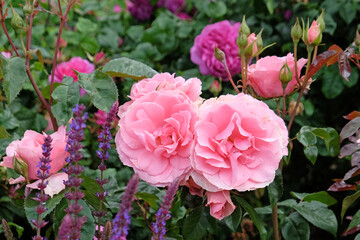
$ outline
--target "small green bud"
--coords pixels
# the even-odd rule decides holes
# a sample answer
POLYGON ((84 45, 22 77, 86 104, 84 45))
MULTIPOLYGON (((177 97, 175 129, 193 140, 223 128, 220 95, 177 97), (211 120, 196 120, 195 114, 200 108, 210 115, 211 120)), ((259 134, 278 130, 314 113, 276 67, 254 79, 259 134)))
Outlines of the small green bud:
POLYGON ((291 31, 291 36, 292 38, 294 43, 298 43, 300 38, 302 37, 302 27, 300 25, 298 18, 297 18, 296 22, 292 28, 291 31))
POLYGON ((237 46, 239 47, 240 51, 244 50, 247 47, 248 43, 248 39, 246 34, 242 32, 240 32, 238 37, 236 41, 237 46))
POLYGON ((247 37, 249 36, 251 32, 250 29, 247 24, 245 19, 245 15, 244 14, 243 18, 239 31, 240 33, 244 33, 246 36, 247 37))
POLYGON ((22 32, 24 23, 23 19, 22 19, 18 13, 14 10, 12 6, 11 5, 12 11, 12 16, 11 21, 10 23, 12 28, 18 33, 22 32))
POLYGON ((359 28, 357 28, 356 35, 354 41, 355 45, 358 47, 360 47, 360 39, 359 28))
POLYGON ((320 15, 317 19, 316 21, 320 26, 320 30, 322 33, 325 28, 325 24, 326 26, 324 19, 324 9, 322 9, 322 13, 320 15))
MULTIPOLYGON (((261 29, 261 31, 257 34, 256 39, 257 52, 260 52, 263 48, 263 41, 261 35, 263 31, 263 29, 261 29)), ((254 54, 256 54, 255 52, 254 54)))
POLYGON ((283 89, 285 89, 290 81, 291 81, 293 76, 292 73, 292 72, 287 63, 286 61, 285 63, 282 67, 279 72, 279 78, 282 84, 283 89))
POLYGON ((23 7, 23 12, 25 16, 27 16, 33 13, 33 7, 29 0, 26 0, 26 2, 24 6, 23 7))
POLYGON ((14 156, 12 161, 13 167, 16 173, 17 173, 21 175, 27 180, 28 180, 28 164, 24 161, 19 159, 14 156))
POLYGON ((216 47, 216 46, 215 44, 214 51, 214 55, 217 60, 223 63, 225 60, 226 62, 225 54, 222 50, 216 47))
POLYGON ((219 95, 222 90, 222 87, 221 82, 220 84, 217 80, 213 80, 215 81, 211 84, 209 91, 216 97, 219 95))

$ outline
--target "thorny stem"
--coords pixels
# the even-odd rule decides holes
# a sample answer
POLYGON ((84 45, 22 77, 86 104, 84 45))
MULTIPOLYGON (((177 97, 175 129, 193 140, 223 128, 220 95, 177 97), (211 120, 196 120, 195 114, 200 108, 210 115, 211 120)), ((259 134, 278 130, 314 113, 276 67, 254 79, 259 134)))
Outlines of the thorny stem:
POLYGON ((58 125, 56 120, 52 113, 50 105, 46 102, 45 98, 44 98, 35 82, 30 69, 30 52, 31 42, 32 30, 33 20, 34 14, 31 14, 31 15, 27 17, 28 26, 25 28, 27 28, 26 37, 27 35, 26 44, 26 51, 25 55, 26 57, 26 61, 25 65, 27 74, 34 89, 40 100, 43 104, 49 113, 54 130, 55 131, 57 131, 58 127, 58 125))
POLYGON ((305 89, 307 85, 309 79, 308 76, 308 71, 310 66, 311 60, 311 55, 313 48, 314 47, 309 46, 307 47, 308 55, 306 70, 303 84, 301 86, 301 90, 300 90, 298 98, 295 106, 293 111, 292 112, 290 116, 291 116, 288 126, 288 131, 290 131, 292 124, 293 123, 296 111, 299 105, 305 89))
POLYGON ((230 73, 226 63, 225 61, 222 61, 222 63, 224 67, 228 77, 233 87, 237 93, 240 93, 239 89, 238 89, 233 80, 230 73))
POLYGON ((55 50, 53 61, 52 72, 51 72, 50 91, 50 106, 53 102, 53 99, 51 95, 52 95, 54 87, 54 76, 57 63, 57 58, 59 50, 61 39, 62 32, 64 25, 66 21, 67 15, 69 11, 73 4, 73 2, 70 2, 66 7, 65 13, 63 16, 60 0, 58 0, 59 13, 59 17, 61 20, 59 28, 55 50))

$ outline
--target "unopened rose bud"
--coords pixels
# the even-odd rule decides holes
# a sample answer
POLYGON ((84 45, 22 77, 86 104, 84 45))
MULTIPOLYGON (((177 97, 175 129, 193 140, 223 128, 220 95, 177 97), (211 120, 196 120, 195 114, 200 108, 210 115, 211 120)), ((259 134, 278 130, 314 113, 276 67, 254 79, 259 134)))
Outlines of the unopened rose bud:
POLYGON ((20 34, 23 30, 24 21, 23 20, 18 13, 14 10, 12 6, 11 5, 12 11, 12 16, 10 24, 11 26, 17 34, 20 34))
POLYGON ((322 38, 322 34, 320 30, 320 25, 314 20, 311 25, 307 32, 307 43, 306 41, 304 42, 308 45, 314 46, 318 46, 321 42, 322 38))
MULTIPOLYGON (((263 41, 261 35, 263 31, 263 29, 261 29, 261 31, 257 34, 256 39, 257 52, 261 51, 263 47, 263 41)), ((256 54, 255 52, 254 54, 256 54)))
POLYGON ((27 180, 28 180, 28 165, 25 161, 21 160, 20 160, 14 156, 12 161, 15 172, 21 175, 27 180))
POLYGON ((323 32, 325 28, 324 13, 324 9, 322 9, 322 13, 320 15, 317 19, 316 21, 320 27, 320 31, 323 32))
POLYGON ((296 22, 292 28, 291 31, 291 36, 292 38, 294 43, 298 43, 300 38, 301 38, 303 33, 302 32, 302 27, 300 25, 298 18, 297 18, 296 22))
POLYGON ((26 0, 25 5, 23 7, 23 12, 25 16, 27 16, 33 13, 33 6, 30 2, 30 0, 26 0))
MULTIPOLYGON (((304 110, 304 106, 300 101, 298 108, 296 109, 295 116, 300 114, 301 115, 302 115, 304 110)), ((295 101, 290 101, 288 108, 288 111, 290 114, 294 111, 296 103, 295 101)))
POLYGON ((282 67, 279 72, 279 78, 282 84, 283 89, 287 89, 286 88, 288 84, 292 79, 293 75, 292 76, 292 72, 287 63, 286 61, 285 63, 282 67))
POLYGON ((245 18, 245 16, 243 16, 243 18, 239 31, 239 33, 244 33, 246 36, 247 37, 249 36, 251 32, 250 29, 247 24, 245 18))
POLYGON ((236 43, 240 50, 241 51, 245 50, 245 49, 248 45, 248 38, 246 34, 241 32, 240 32, 238 37, 236 41, 236 43))
POLYGON ((355 45, 358 47, 360 47, 360 39, 359 28, 357 28, 356 35, 354 41, 355 45))
POLYGON ((225 61, 226 61, 225 53, 220 49, 216 47, 216 46, 215 44, 214 51, 214 55, 216 59, 222 63, 225 61))
POLYGON ((211 85, 209 90, 216 98, 219 95, 222 89, 222 87, 220 83, 218 82, 220 81, 215 80, 214 81, 211 85))

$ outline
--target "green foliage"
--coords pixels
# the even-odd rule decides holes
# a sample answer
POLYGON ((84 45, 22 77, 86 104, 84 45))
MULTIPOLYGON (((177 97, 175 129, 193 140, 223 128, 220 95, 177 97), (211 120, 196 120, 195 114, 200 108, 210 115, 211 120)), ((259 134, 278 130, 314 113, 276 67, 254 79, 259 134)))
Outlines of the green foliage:
POLYGON ((306 201, 310 202, 313 201, 317 201, 325 204, 329 207, 337 203, 337 200, 331 196, 331 195, 324 191, 319 191, 321 192, 309 193, 301 193, 291 192, 292 196, 296 198, 301 201, 306 201))
POLYGON ((310 228, 308 223, 299 213, 295 212, 294 212, 289 215, 289 216, 284 218, 281 223, 281 232, 285 240, 305 240, 310 239, 310 228))
POLYGON ((281 199, 283 192, 283 178, 280 170, 279 168, 276 172, 275 178, 273 182, 268 186, 269 198, 270 202, 270 206, 273 208, 277 202, 281 199))
POLYGON ((203 214, 204 210, 204 206, 200 206, 196 208, 195 208, 184 221, 183 228, 183 235, 185 240, 189 239, 190 240, 194 239, 194 240, 198 239, 202 239, 206 234, 207 230, 207 223, 205 218, 203 214))
POLYGON ((357 191, 357 192, 349 196, 345 197, 342 204, 341 215, 341 220, 342 220, 347 210, 356 200, 357 199, 360 197, 360 191, 357 191))

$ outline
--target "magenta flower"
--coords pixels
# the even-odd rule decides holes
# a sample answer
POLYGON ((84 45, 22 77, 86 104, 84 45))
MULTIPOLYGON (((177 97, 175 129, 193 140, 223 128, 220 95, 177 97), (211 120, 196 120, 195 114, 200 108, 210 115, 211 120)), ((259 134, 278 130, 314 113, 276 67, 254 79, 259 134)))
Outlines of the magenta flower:
POLYGON ((151 16, 153 9, 153 8, 149 0, 133 0, 132 2, 128 2, 128 7, 127 5, 128 10, 132 16, 136 19, 140 21, 144 21, 149 19, 151 16))
MULTIPOLYGON (((90 73, 94 71, 95 70, 95 66, 93 64, 86 60, 81 58, 82 57, 72 57, 69 62, 65 62, 58 64, 55 70, 54 78, 54 82, 62 82, 64 76, 68 76, 73 78, 75 80, 73 81, 78 81, 78 77, 74 71, 75 70, 81 73, 90 73)), ((86 92, 81 87, 80 92, 81 96, 83 96, 86 92)), ((51 81, 51 75, 49 75, 49 81, 51 81)))
POLYGON ((227 20, 206 26, 202 31, 201 34, 196 37, 194 44, 190 51, 191 55, 191 61, 196 64, 200 66, 200 72, 205 75, 211 75, 217 77, 221 77, 227 80, 227 75, 222 63, 217 60, 214 55, 214 49, 215 45, 225 53, 226 57, 226 61, 231 75, 237 74, 241 72, 241 61, 238 55, 238 48, 236 44, 236 39, 238 35, 240 25, 241 24, 237 22, 232 24, 227 20))

